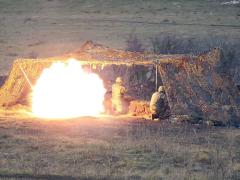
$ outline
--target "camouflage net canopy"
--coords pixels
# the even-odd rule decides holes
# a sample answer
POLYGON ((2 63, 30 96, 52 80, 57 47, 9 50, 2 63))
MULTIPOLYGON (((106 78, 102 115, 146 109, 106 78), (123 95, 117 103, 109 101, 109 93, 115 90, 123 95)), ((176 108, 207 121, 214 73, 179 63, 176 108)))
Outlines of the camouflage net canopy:
POLYGON ((214 49, 210 52, 196 57, 189 57, 181 60, 181 61, 173 59, 169 60, 161 60, 159 63, 159 69, 164 86, 165 85, 171 110, 174 114, 185 115, 189 115, 193 117, 193 119, 200 119, 218 124, 227 125, 239 125, 240 121, 240 103, 239 90, 230 77, 220 71, 223 65, 224 58, 220 49, 214 49))
POLYGON ((31 93, 31 89, 21 69, 26 73, 33 86, 43 70, 48 67, 54 62, 65 62, 70 58, 74 58, 78 60, 83 64, 84 68, 88 69, 100 75, 104 82, 105 86, 108 91, 108 98, 111 94, 111 86, 114 82, 117 76, 122 76, 124 80, 125 85, 128 89, 128 95, 135 99, 130 105, 129 110, 134 114, 149 114, 148 103, 152 94, 155 90, 156 66, 158 69, 157 73, 158 79, 158 85, 165 85, 171 111, 173 115, 186 115, 190 117, 227 124, 231 123, 240 124, 239 97, 239 91, 231 79, 218 71, 222 59, 221 50, 216 49, 206 54, 198 56, 178 55, 158 55, 150 53, 143 53, 129 52, 122 50, 118 50, 110 48, 90 42, 86 42, 78 51, 58 57, 47 58, 43 59, 18 59, 14 62, 10 73, 0 90, 0 105, 3 109, 26 103, 29 95, 31 93))

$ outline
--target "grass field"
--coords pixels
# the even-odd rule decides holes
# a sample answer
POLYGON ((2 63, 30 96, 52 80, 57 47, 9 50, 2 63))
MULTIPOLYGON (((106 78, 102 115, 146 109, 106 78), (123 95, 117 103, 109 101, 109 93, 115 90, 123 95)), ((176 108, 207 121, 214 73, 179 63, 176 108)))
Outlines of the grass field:
MULTIPOLYGON (((105 117, 97 118, 89 117, 60 121, 46 121, 26 116, 19 116, 0 112, 0 179, 52 179, 56 180, 67 179, 147 179, 187 180, 194 179, 200 180, 209 179, 240 179, 240 129, 209 127, 185 124, 172 124, 168 122, 153 122, 134 117, 105 117)), ((97 0, 0 0, 0 75, 6 75, 9 71, 13 60, 19 57, 28 57, 32 58, 58 55, 76 50, 85 41, 90 40, 116 48, 126 49, 126 41, 131 33, 135 34, 147 47, 151 39, 162 33, 170 33, 183 37, 201 38, 210 37, 227 37, 238 42, 240 35, 240 4, 232 5, 221 5, 226 0, 97 0)))
POLYGON ((218 128, 210 128, 185 124, 179 125, 166 122, 152 122, 138 118, 124 117, 80 118, 67 121, 48 121, 32 118, 19 118, 8 116, 0 118, 0 179, 71 179, 202 179, 240 179, 240 132, 238 129, 218 128))
POLYGON ((78 49, 84 41, 90 40, 117 48, 125 48, 127 39, 130 33, 134 32, 144 43, 147 47, 149 43, 149 39, 156 36, 160 33, 171 33, 185 37, 200 38, 207 36, 226 36, 233 39, 239 39, 240 29, 240 17, 239 4, 233 5, 221 5, 226 0, 204 0, 200 1, 194 0, 124 0, 121 1, 117 0, 106 1, 102 0, 31 0, 0 0, 0 66, 0 74, 7 74, 13 60, 18 57, 43 57, 57 55, 72 51, 78 49))

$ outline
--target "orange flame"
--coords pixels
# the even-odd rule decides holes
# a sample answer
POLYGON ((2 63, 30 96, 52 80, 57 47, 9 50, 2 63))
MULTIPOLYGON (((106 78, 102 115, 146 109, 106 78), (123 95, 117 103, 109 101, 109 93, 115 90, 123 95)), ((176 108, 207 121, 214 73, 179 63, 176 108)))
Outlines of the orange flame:
POLYGON ((57 62, 52 64, 49 68, 45 69, 38 80, 33 90, 32 99, 32 111, 37 117, 48 118, 72 118, 76 117, 92 115, 96 115, 104 111, 103 103, 104 99, 104 95, 106 91, 104 87, 103 82, 97 74, 85 72, 82 68, 80 62, 74 59, 70 59, 66 64, 61 62, 57 62))

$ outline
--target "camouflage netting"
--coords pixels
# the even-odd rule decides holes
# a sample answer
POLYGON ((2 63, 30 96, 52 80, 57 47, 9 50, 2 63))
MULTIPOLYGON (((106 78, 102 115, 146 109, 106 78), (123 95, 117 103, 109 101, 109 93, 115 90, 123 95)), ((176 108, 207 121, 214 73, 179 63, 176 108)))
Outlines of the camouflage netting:
POLYGON ((212 122, 226 125, 229 124, 237 125, 240 121, 239 91, 231 79, 224 74, 221 73, 221 66, 222 54, 220 49, 216 49, 202 56, 183 58, 181 61, 172 59, 170 60, 162 60, 159 64, 159 69, 163 83, 166 87, 170 107, 173 114, 177 114, 190 115, 196 119, 201 119, 208 120, 212 122))
POLYGON ((122 76, 124 80, 125 84, 128 89, 128 95, 135 100, 130 103, 130 110, 132 114, 139 115, 149 114, 148 103, 152 94, 155 90, 155 71, 158 66, 158 85, 165 84, 166 90, 172 114, 179 115, 187 115, 198 119, 202 119, 216 121, 226 124, 230 122, 239 124, 239 116, 239 93, 237 89, 230 78, 225 77, 219 70, 219 64, 221 60, 221 51, 217 49, 208 54, 197 57, 192 57, 184 55, 159 55, 148 53, 140 53, 128 52, 121 50, 116 50, 100 45, 94 44, 91 42, 86 42, 80 49, 74 53, 69 54, 59 57, 40 59, 17 59, 13 64, 12 69, 6 81, 0 90, 0 106, 6 108, 21 104, 28 102, 27 98, 32 91, 20 68, 24 70, 32 84, 34 85, 44 68, 49 67, 53 62, 62 61, 64 62, 70 58, 75 58, 79 60, 87 71, 97 72, 104 81, 107 91, 106 98, 111 98, 111 86, 114 82, 117 76, 122 76))
MULTIPOLYGON (((116 50, 100 45, 93 44, 92 42, 86 42, 76 53, 66 54, 60 57, 56 57, 40 59, 18 59, 13 63, 11 71, 8 77, 0 90, 0 106, 8 108, 16 105, 29 103, 28 99, 31 89, 22 71, 23 70, 32 84, 34 85, 43 70, 48 67, 54 62, 66 62, 69 58, 74 58, 78 60, 83 64, 83 68, 89 71, 97 73, 104 81, 108 94, 111 92, 111 87, 118 75, 122 77, 128 89, 128 94, 133 97, 131 98, 148 100, 155 89, 155 64, 149 59, 154 59, 158 56, 148 53, 144 54, 138 53, 126 52, 122 50, 116 50)), ((159 78, 157 83, 161 84, 161 79, 159 78)))
POLYGON ((11 71, 8 77, 3 85, 0 90, 0 106, 5 107, 11 107, 18 104, 25 104, 28 96, 31 91, 31 87, 30 86, 26 80, 21 69, 22 68, 28 76, 29 80, 34 84, 40 75, 43 69, 50 66, 51 62, 38 61, 24 60, 16 60, 13 64, 11 71))

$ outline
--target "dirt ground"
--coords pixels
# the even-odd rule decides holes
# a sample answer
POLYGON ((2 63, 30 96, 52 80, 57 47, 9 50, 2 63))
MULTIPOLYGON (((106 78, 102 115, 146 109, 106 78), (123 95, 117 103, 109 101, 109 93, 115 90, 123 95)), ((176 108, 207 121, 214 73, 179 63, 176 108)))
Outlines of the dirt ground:
POLYGON ((68 120, 44 120, 30 117, 26 115, 20 115, 12 112, 4 113, 1 112, 0 123, 0 179, 202 179, 239 179, 240 175, 240 131, 237 129, 207 127, 185 124, 172 124, 166 121, 158 122, 154 122, 135 117, 124 116, 112 117, 87 117, 68 120))
POLYGON ((126 48, 126 42, 130 33, 134 33, 143 41, 146 46, 150 43, 150 39, 163 32, 167 33, 171 33, 185 37, 191 37, 196 38, 208 36, 225 36, 239 41, 240 13, 239 4, 221 4, 228 0, 204 0, 200 1, 196 0, 120 0, 113 0, 109 1, 101 0, 30 0, 0 0, 0 75, 7 74, 11 66, 13 60, 19 57, 46 57, 63 54, 78 49, 84 41, 91 40, 115 48, 126 48))

